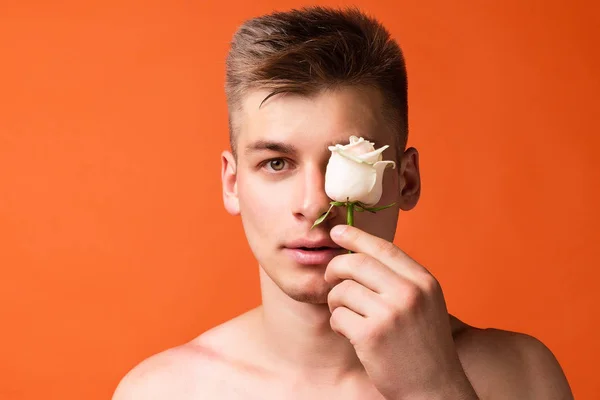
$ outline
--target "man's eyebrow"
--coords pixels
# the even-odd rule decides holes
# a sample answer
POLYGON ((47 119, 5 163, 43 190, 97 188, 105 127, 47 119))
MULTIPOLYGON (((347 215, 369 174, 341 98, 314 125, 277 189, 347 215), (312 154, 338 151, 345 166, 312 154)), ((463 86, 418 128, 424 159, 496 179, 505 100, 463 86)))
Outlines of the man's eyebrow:
POLYGON ((296 147, 292 145, 287 143, 268 140, 257 140, 246 147, 245 152, 249 153, 257 151, 266 150, 287 154, 295 154, 297 151, 296 147))
MULTIPOLYGON (((248 154, 256 151, 267 150, 280 153, 293 155, 297 153, 297 149, 294 145, 282 142, 270 140, 258 140, 246 146, 245 152, 248 154)), ((326 150, 330 146, 334 146, 337 144, 348 144, 337 141, 329 141, 325 146, 326 150)), ((374 142, 377 148, 377 141, 369 137, 362 137, 367 141, 374 142)))

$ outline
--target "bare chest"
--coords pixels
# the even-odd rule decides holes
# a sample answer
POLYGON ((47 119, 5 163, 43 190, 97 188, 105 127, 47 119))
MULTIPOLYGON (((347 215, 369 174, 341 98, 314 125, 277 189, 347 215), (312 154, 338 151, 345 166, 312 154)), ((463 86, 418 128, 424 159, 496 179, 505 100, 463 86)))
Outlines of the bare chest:
POLYGON ((214 399, 225 400, 279 400, 283 399, 290 400, 330 400, 334 399, 355 400, 385 400, 383 397, 367 379, 352 381, 339 385, 308 381, 296 382, 279 378, 259 376, 230 371, 226 372, 214 370, 210 377, 205 376, 201 379, 191 381, 177 393, 172 393, 172 398, 184 400, 210 400, 214 399))
POLYGON ((293 388, 282 385, 267 385, 243 386, 234 384, 226 387, 221 387, 217 389, 208 397, 203 397, 203 399, 260 400, 279 400, 283 399, 290 400, 329 400, 337 398, 351 400, 386 400, 373 388, 367 388, 360 390, 350 390, 343 388, 327 387, 319 385, 307 385, 301 388, 293 388))

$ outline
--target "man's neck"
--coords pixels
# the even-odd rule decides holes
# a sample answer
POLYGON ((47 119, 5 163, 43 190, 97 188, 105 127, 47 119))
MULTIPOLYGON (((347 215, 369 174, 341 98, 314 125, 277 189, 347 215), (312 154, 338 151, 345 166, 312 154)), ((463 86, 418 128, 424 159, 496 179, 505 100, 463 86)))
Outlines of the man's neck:
POLYGON ((261 288, 263 304, 260 310, 260 316, 266 350, 270 358, 287 370, 297 376, 320 380, 335 384, 351 376, 363 375, 364 370, 351 343, 344 337, 331 330, 330 321, 331 314, 327 304, 310 304, 297 301, 286 295, 268 276, 260 267, 261 288))

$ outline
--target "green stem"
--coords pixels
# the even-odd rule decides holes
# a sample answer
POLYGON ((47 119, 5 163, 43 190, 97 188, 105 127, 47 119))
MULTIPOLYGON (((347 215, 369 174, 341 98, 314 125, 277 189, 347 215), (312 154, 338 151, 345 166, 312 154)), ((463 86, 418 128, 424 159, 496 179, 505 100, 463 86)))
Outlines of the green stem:
POLYGON ((353 214, 354 208, 354 204, 349 202, 348 204, 347 202, 347 224, 351 226, 354 226, 354 218, 353 214))
MULTIPOLYGON (((347 224, 350 226, 354 226, 354 214, 353 216, 354 208, 354 203, 352 202, 347 202, 346 206, 347 208, 347 224)), ((348 254, 352 254, 352 251, 350 250, 349 249, 348 254)))

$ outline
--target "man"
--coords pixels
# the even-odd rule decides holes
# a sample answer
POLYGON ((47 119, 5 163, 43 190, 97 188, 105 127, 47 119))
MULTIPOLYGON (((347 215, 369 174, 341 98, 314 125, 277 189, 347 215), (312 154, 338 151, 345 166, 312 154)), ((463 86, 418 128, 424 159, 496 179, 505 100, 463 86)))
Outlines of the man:
POLYGON ((399 210, 408 211, 416 205, 420 194, 418 152, 406 146, 408 132, 406 74, 401 50, 381 25, 356 10, 308 9, 276 13, 247 21, 235 35, 228 58, 226 88, 230 119, 231 150, 222 153, 223 201, 228 213, 240 216, 252 251, 260 266, 262 305, 202 334, 194 340, 145 360, 122 379, 113 400, 160 399, 411 399, 572 399, 570 388, 558 362, 548 348, 532 336, 493 329, 476 329, 448 314, 440 285, 426 269, 393 244, 399 210), (334 207, 324 222, 311 229, 312 225, 330 206, 324 187, 325 170, 330 154, 328 144, 347 144, 351 135, 366 138, 379 146, 391 144, 385 159, 396 160, 396 168, 384 171, 382 205, 396 204, 376 213, 356 213, 354 228, 346 225, 345 208, 334 207))

